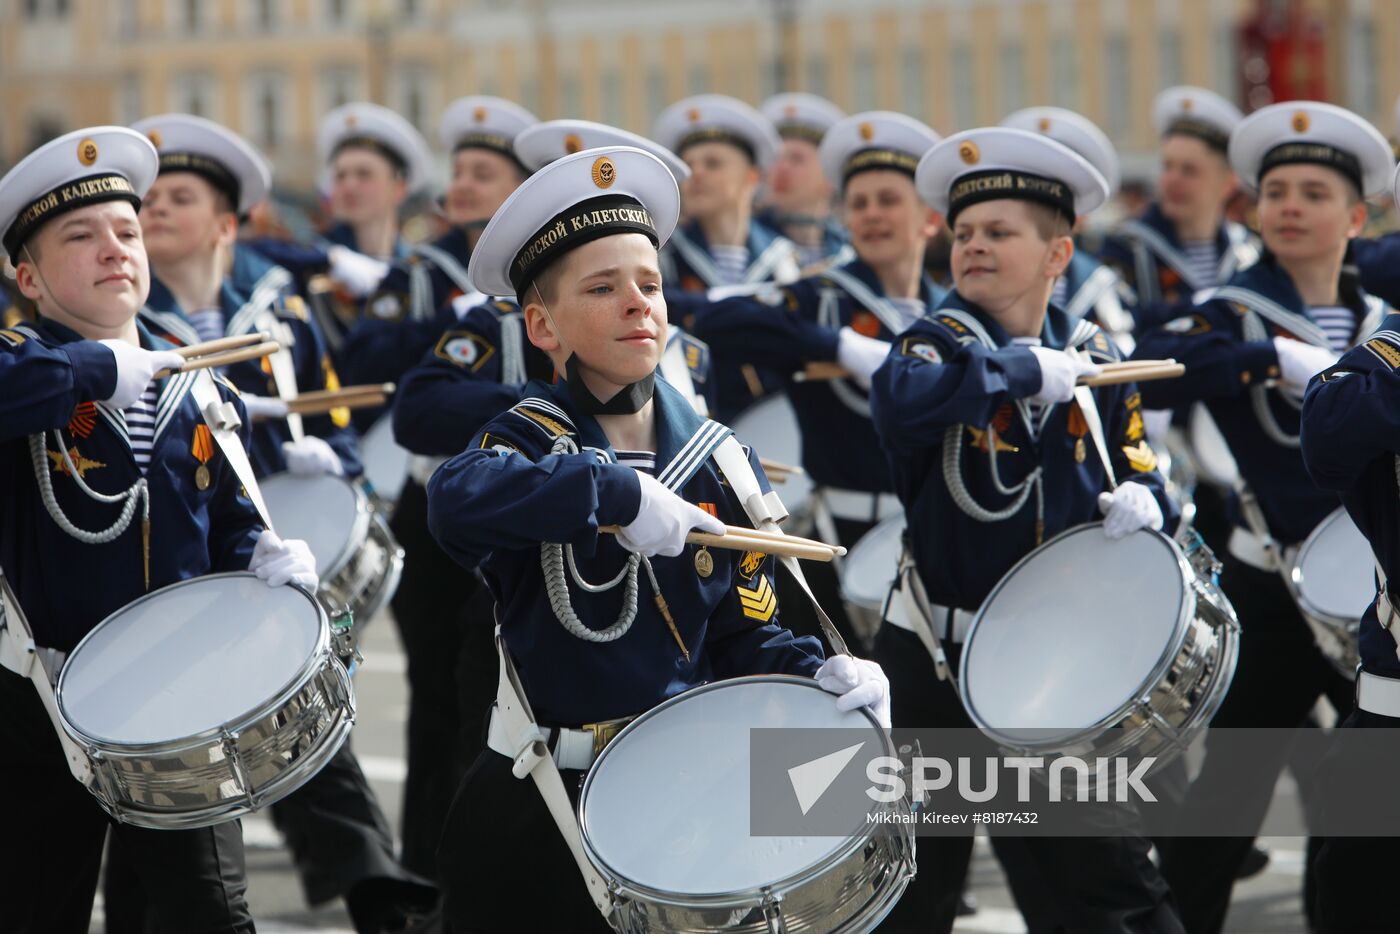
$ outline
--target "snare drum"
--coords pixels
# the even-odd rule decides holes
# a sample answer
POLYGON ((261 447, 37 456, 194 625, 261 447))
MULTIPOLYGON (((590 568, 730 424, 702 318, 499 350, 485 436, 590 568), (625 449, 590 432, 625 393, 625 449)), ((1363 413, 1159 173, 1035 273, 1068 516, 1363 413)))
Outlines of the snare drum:
POLYGON ((1358 635, 1361 617, 1376 595, 1375 562, 1369 543, 1344 510, 1340 507, 1320 523, 1299 548, 1291 564, 1290 588, 1303 615, 1312 629, 1321 651, 1347 679, 1354 678, 1359 659, 1358 635))
POLYGON ((299 476, 280 472, 261 481, 262 492, 278 534, 284 538, 306 540, 316 560, 321 594, 331 605, 343 604, 349 607, 358 626, 367 623, 394 594, 402 572, 404 552, 392 535, 382 514, 375 509, 359 486, 344 477, 329 475, 299 476))
MULTIPOLYGON (((909 823, 869 822, 845 837, 755 837, 750 834, 749 769, 751 727, 798 727, 867 729, 872 747, 894 756, 889 738, 865 709, 842 713, 835 708, 835 699, 809 679, 786 676, 753 676, 706 684, 662 703, 627 725, 599 756, 586 777, 578 804, 583 846, 591 862, 608 881, 618 904, 614 925, 623 932, 725 932, 729 934, 869 931, 892 909, 913 874, 914 838, 909 823)), ((909 818, 907 800, 882 806, 909 818)))
MULTIPOLYGON (((795 412, 786 396, 780 393, 768 397, 754 404, 735 417, 731 426, 739 440, 753 447, 761 457, 797 467, 802 464, 802 436, 795 412)), ((789 474, 783 483, 775 486, 783 503, 793 518, 788 528, 792 532, 810 518, 810 503, 813 487, 811 479, 804 474, 789 474)))
POLYGON ((88 755, 94 776, 90 789, 106 811, 121 822, 159 829, 201 827, 231 820, 284 798, 316 773, 336 753, 355 721, 355 702, 349 677, 333 650, 327 617, 315 597, 294 586, 271 587, 248 572, 192 578, 150 593, 113 614, 91 631, 69 655, 57 682, 57 706, 62 727, 88 755))
POLYGON ((1189 556, 1174 540, 1160 533, 1142 530, 1117 541, 1107 540, 1099 523, 1071 528, 1028 554, 1001 579, 972 621, 961 658, 959 691, 970 718, 999 746, 1018 755, 1157 756, 1156 769, 1184 750, 1216 711, 1232 678, 1238 654, 1238 623, 1232 607, 1214 581, 1215 558, 1198 538, 1189 556))
POLYGON ((374 498, 382 503, 386 510, 391 509, 398 499, 409 470, 410 452, 395 441, 393 434, 391 413, 387 410, 360 439, 360 451, 364 472, 364 478, 374 498))
POLYGON ((906 525, 905 517, 901 514, 882 521, 860 538, 843 560, 840 570, 840 585, 842 596, 848 605, 848 615, 861 638, 872 638, 880 625, 885 602, 897 576, 906 525))

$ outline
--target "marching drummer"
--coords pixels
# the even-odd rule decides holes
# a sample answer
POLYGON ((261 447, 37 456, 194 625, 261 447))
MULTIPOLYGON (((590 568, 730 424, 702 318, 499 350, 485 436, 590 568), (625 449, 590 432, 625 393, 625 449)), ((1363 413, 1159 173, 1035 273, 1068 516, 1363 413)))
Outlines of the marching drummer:
MULTIPOLYGON (((283 541, 263 527, 236 474, 196 404, 192 384, 208 375, 157 376, 164 369, 178 370, 184 359, 136 320, 150 283, 137 208, 158 172, 158 155, 146 137, 126 128, 94 127, 67 134, 39 148, 0 180, 0 229, 22 293, 37 305, 39 320, 0 331, 0 481, 7 493, 0 511, 0 563, 33 630, 52 679, 66 652, 109 614, 156 588, 205 573, 250 569, 273 586, 293 582, 316 589, 314 562, 304 541, 283 541), (134 430, 149 386, 156 387, 156 430, 146 439, 134 430)), ((0 797, 12 804, 0 849, 0 869, 6 880, 6 923, 10 929, 84 931, 88 925, 104 836, 112 830, 143 879, 158 880, 147 893, 160 927, 190 931, 253 931, 247 904, 241 833, 236 822, 195 830, 152 830, 112 822, 85 788, 73 779, 36 690, 9 671, 0 671, 6 714, 0 721, 0 797)), ((240 434, 246 447, 246 414, 232 387, 215 379, 217 396, 245 425, 240 434)))
POLYGON ((760 105, 759 112, 773 123, 781 141, 780 147, 768 174, 757 220, 788 238, 796 247, 801 268, 809 274, 820 266, 841 264, 851 258, 847 234, 833 211, 834 185, 823 170, 818 150, 827 131, 847 116, 831 101, 810 93, 788 92, 771 96, 760 105))
MULTIPOLYGON (((1130 383, 1075 393, 1076 381, 1120 357, 1105 333, 1089 321, 1072 321, 1049 301, 1054 283, 1073 258, 1072 224, 1104 202, 1108 184, 1088 162, 1064 146, 1038 133, 999 127, 966 131, 934 145, 917 167, 916 186, 923 199, 946 217, 953 236, 952 268, 956 289, 936 309, 901 332, 872 382, 872 417, 908 519, 908 552, 887 624, 877 634, 875 656, 892 675, 897 723, 971 726, 943 665, 956 667, 969 622, 1000 577, 1032 549, 1066 528, 1104 516, 1104 532, 1113 539, 1143 528, 1169 528, 1178 518, 1145 441, 1138 395, 1130 383), (1118 484, 1110 493, 1101 456, 1111 461, 1118 484), (1103 452, 1092 424, 1102 425, 1103 452)), ((1098 838, 1028 838, 1014 842, 1028 858, 1006 862, 1008 877, 1029 917, 1031 929, 1180 931, 1166 886, 1146 855, 1150 844, 1138 835, 1098 838)), ((891 916, 892 930, 949 930, 972 844, 971 837, 920 840, 920 861, 935 871, 921 872, 891 916)))
MULTIPOLYGON (((531 382, 514 408, 490 421, 465 451, 439 468, 429 483, 430 521, 440 542, 463 566, 481 565, 497 600, 503 676, 488 745, 463 781, 445 829, 440 852, 448 918, 457 930, 501 930, 519 925, 522 911, 540 929, 581 930, 596 910, 540 797, 510 773, 533 748, 507 711, 529 711, 546 731, 552 754, 532 772, 559 770, 569 789, 623 722, 675 694, 706 681, 764 671, 816 676, 845 709, 869 703, 886 723, 887 685, 877 666, 842 655, 824 664, 817 640, 796 638, 778 624, 770 555, 687 545, 691 528, 721 534, 725 522, 749 525, 772 513, 761 469, 722 425, 702 419, 666 381, 655 378, 668 324, 656 251, 673 229, 680 204, 674 177, 661 161, 640 150, 611 147, 568 155, 538 172, 509 199, 484 233, 470 264, 473 281, 488 293, 514 293, 524 308, 527 335, 563 376, 557 384, 531 382), (495 841, 489 860, 480 857, 482 839, 495 841), (552 880, 547 898, 539 898, 540 878, 552 880), (515 666, 526 698, 514 698, 515 666), (752 490, 741 505, 734 489, 752 490)), ((569 821, 568 803, 548 798, 569 821)))
MULTIPOLYGON (((1174 358, 1187 365, 1187 379, 1143 384, 1143 397, 1150 407, 1176 407, 1203 400, 1220 426, 1243 479, 1220 585, 1237 610, 1242 628, 1239 660, 1230 690, 1212 722, 1213 726, 1294 728, 1300 725, 1333 678, 1333 669, 1321 653, 1283 578, 1289 572, 1284 555, 1340 504, 1336 492, 1313 485, 1299 453, 1299 400, 1311 377, 1335 364, 1338 355, 1372 332, 1381 320, 1383 303, 1364 295, 1342 264, 1349 240, 1360 232, 1367 214, 1363 199, 1385 189, 1395 162, 1386 140, 1366 120, 1334 105, 1302 101, 1269 106, 1246 117, 1231 137, 1229 154, 1236 173, 1259 194, 1258 211, 1265 252, 1259 263, 1239 273, 1189 313, 1140 338, 1138 354, 1174 358)), ((1235 874, 1251 842, 1242 838, 1172 838, 1162 850, 1163 868, 1192 930, 1217 931, 1223 923, 1235 874)), ((1205 764, 1190 790, 1182 819, 1195 824, 1225 810, 1261 822, 1288 747, 1280 742, 1275 759, 1251 755, 1246 762, 1225 742, 1208 746, 1205 764)), ((1332 704, 1347 708, 1349 698, 1331 692, 1332 704)))
MULTIPOLYGON (((686 223, 677 229, 661 255, 671 319, 688 327, 688 318, 711 298, 728 291, 755 291, 765 283, 794 281, 800 274, 797 248, 787 239, 752 217, 754 196, 766 170, 771 166, 782 144, 771 122, 751 106, 731 97, 709 94, 687 98, 668 107, 658 116, 653 134, 657 141, 683 159, 692 171, 683 188, 686 223)), ((782 385, 782 374, 719 357, 715 360, 717 416, 724 421, 782 385)))
MULTIPOLYGON (((1397 371, 1400 365, 1400 318, 1391 308, 1377 330, 1312 381, 1305 397, 1302 416, 1302 452, 1309 473, 1321 487, 1338 492, 1349 513, 1367 538, 1376 557, 1380 590, 1361 618, 1355 709, 1341 722, 1342 729, 1319 770, 1335 784, 1327 801, 1359 803, 1371 826, 1390 830, 1390 837, 1335 834, 1324 839, 1316 865, 1318 896, 1316 918, 1319 934, 1332 934, 1373 929, 1383 908, 1377 898, 1392 884, 1384 873, 1395 850, 1398 813, 1393 798, 1394 746, 1372 730, 1400 727, 1400 641, 1393 589, 1400 567, 1396 533, 1400 526, 1400 492, 1393 430, 1396 420, 1397 371)), ((1400 202, 1400 174, 1397 170, 1393 187, 1400 202)))
MULTIPOLYGON (((843 213, 856 257, 821 274, 754 297, 731 297, 697 311, 694 330, 721 357, 745 363, 764 364, 787 375, 784 382, 803 434, 803 466, 817 484, 817 520, 822 539, 851 547, 880 520, 899 513, 888 466, 871 423, 869 392, 871 374, 884 362, 894 338, 942 300, 944 293, 923 272, 924 247, 942 219, 920 200, 913 181, 918 161, 941 137, 914 118, 891 112, 867 112, 843 119, 826 132, 819 152, 823 169, 842 194, 843 213), (845 374, 833 379, 804 379, 807 364, 839 365, 845 374)), ((824 565, 809 576, 822 605, 836 608, 835 619, 849 642, 857 639, 841 607, 840 586, 833 568, 824 565)), ((787 622, 805 632, 814 632, 816 623, 798 606, 787 622)))

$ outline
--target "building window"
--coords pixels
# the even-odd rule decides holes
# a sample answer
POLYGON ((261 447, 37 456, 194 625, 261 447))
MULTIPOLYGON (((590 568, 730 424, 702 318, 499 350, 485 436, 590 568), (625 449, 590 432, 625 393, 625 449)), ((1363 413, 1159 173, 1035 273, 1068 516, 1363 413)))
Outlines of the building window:
POLYGON ((182 34, 193 35, 202 32, 205 26, 205 7, 204 0, 175 0, 175 21, 177 30, 182 34))
POLYGON ((1008 39, 1003 42, 1000 53, 999 82, 1000 110, 1003 115, 1007 115, 1024 107, 1025 72, 1024 51, 1021 43, 1017 40, 1008 39))
POLYGON ((1369 117, 1377 110, 1378 90, 1376 80, 1379 68, 1375 53, 1375 24, 1368 16, 1352 15, 1345 62, 1346 87, 1349 108, 1359 114, 1369 117))
POLYGON ((1054 39, 1052 47, 1052 81, 1051 96, 1054 104, 1072 109, 1077 108, 1077 65, 1075 59, 1074 37, 1070 35, 1063 35, 1054 39))
POLYGON ((423 13, 423 3, 418 0, 399 0, 399 14, 403 20, 410 21, 416 20, 423 13))
POLYGON ((1241 68, 1240 55, 1235 26, 1228 20, 1220 20, 1213 26, 1213 83, 1216 90, 1228 100, 1238 103, 1240 99, 1241 68))
POLYGON ((660 65, 653 63, 648 67, 645 85, 645 123, 649 127, 669 102, 667 96, 665 73, 660 65))
POLYGON ((177 74, 172 82, 171 99, 175 106, 176 111, 210 119, 217 119, 217 83, 214 76, 206 72, 188 72, 177 74))
POLYGON ((430 70, 418 64, 401 68, 398 74, 398 112, 415 127, 422 131, 427 127, 431 107, 429 82, 430 78, 430 70))
POLYGON ((688 95, 696 95, 706 93, 711 90, 707 67, 702 63, 697 63, 689 66, 687 76, 688 95))
POLYGON ((925 54, 919 46, 906 46, 901 53, 901 65, 900 86, 901 96, 900 105, 903 112, 922 120, 926 119, 924 94, 925 86, 925 54))
POLYGON ((253 27, 257 30, 263 32, 273 32, 280 23, 281 4, 274 0, 254 0, 249 6, 248 10, 253 27))
POLYGON ((40 114, 30 118, 29 146, 30 150, 36 149, 59 136, 64 132, 64 121, 52 115, 40 114))
POLYGON ((320 83, 321 95, 320 112, 324 113, 356 100, 360 97, 358 90, 358 70, 352 66, 338 65, 326 68, 321 72, 320 83))
POLYGON ((289 108, 285 77, 280 72, 254 72, 248 80, 245 102, 247 117, 245 124, 250 130, 253 140, 263 148, 274 150, 285 142, 285 128, 289 119, 289 108))
POLYGON ((23 0, 22 11, 25 17, 34 20, 45 18, 63 18, 67 16, 70 10, 69 0, 23 0))
POLYGON ((1158 40, 1159 56, 1159 88, 1175 87, 1182 83, 1182 44, 1180 31, 1172 26, 1171 28, 1165 28, 1160 32, 1158 40))
POLYGON ((118 121, 123 125, 129 125, 146 116, 140 76, 135 74, 127 74, 122 80, 119 98, 119 110, 118 121))
POLYGON ((559 102, 561 112, 559 116, 569 119, 573 119, 581 117, 580 111, 581 107, 579 79, 572 75, 561 75, 559 102))
POLYGON ((822 56, 813 55, 806 61, 806 90, 810 93, 824 97, 828 97, 826 61, 822 56))
POLYGON ((1128 132, 1131 120, 1130 105, 1129 45, 1127 37, 1121 34, 1115 34, 1108 39, 1105 57, 1106 76, 1105 99, 1105 128, 1109 136, 1116 138, 1128 132))
POLYGON ((622 73, 615 69, 605 71, 602 81, 602 122, 612 126, 621 127, 627 123, 625 92, 622 73))
POLYGON ((951 90, 953 102, 953 117, 955 125, 960 128, 969 128, 976 125, 974 73, 973 51, 967 41, 960 41, 954 45, 950 58, 951 74, 951 90))
POLYGON ((525 109, 537 115, 541 110, 540 84, 536 77, 530 75, 523 78, 521 82, 521 102, 525 109))
POLYGON ((350 8, 351 0, 322 0, 324 20, 332 26, 342 26, 348 23, 351 12, 350 8))
POLYGON ((852 71, 853 88, 852 93, 853 106, 856 111, 863 111, 873 109, 877 106, 876 65, 874 54, 868 50, 862 50, 856 53, 852 71))

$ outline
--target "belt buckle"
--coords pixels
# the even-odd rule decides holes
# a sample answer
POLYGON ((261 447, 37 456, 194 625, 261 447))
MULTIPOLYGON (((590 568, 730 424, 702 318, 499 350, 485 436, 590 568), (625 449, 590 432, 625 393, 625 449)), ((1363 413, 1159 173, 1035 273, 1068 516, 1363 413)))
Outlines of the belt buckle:
POLYGON ((623 718, 595 723, 583 724, 582 729, 590 733, 593 738, 593 758, 596 759, 607 745, 611 742, 631 718, 623 718))

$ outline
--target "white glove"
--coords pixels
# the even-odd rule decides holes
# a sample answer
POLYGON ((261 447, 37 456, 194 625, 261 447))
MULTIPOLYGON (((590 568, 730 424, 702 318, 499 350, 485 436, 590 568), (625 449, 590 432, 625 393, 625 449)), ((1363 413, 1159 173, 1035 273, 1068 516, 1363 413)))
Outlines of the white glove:
POLYGON ((756 283, 743 283, 710 287, 706 292, 706 301, 713 303, 718 302, 728 298, 742 296, 752 296, 764 291, 776 289, 771 281, 756 283))
POLYGON ((360 298, 365 297, 377 287, 389 270, 389 265, 383 261, 367 256, 342 245, 333 245, 327 251, 330 262, 330 275, 354 296, 360 298))
POLYGON ((872 374, 883 364, 889 353, 891 345, 887 342, 867 337, 847 326, 840 328, 837 351, 837 362, 845 369, 850 372, 855 382, 863 389, 870 389, 872 374))
POLYGON ((1273 342, 1278 356, 1281 375, 1285 384, 1299 390, 1305 389, 1311 378, 1316 374, 1328 368, 1338 359, 1338 355, 1333 351, 1290 338, 1274 337, 1273 342))
POLYGON ((1098 508, 1105 514, 1104 529, 1106 536, 1111 540, 1117 540, 1145 527, 1160 531, 1164 523, 1163 515, 1156 499, 1148 488, 1140 483, 1127 482, 1118 486, 1113 493, 1103 492, 1098 495, 1098 508))
POLYGON ((282 448, 288 469, 295 476, 310 476, 326 474, 342 476, 344 471, 339 457, 331 446, 321 438, 308 435, 301 440, 284 442, 282 448))
POLYGON ((250 419, 271 419, 285 417, 288 413, 287 403, 280 398, 243 394, 241 398, 250 419))
POLYGON ((863 706, 868 706, 882 727, 889 729, 891 725, 889 681, 880 666, 875 662, 846 655, 836 655, 826 660, 814 676, 819 686, 824 690, 838 695, 837 708, 844 711, 863 706))
POLYGON ((265 529, 258 537, 248 570, 272 587, 295 583, 314 593, 319 585, 315 559, 307 543, 298 539, 282 541, 272 529, 265 529))
POLYGON ((648 474, 637 472, 641 487, 641 499, 637 517, 630 523, 621 527, 617 535, 620 544, 628 550, 646 556, 660 555, 669 557, 678 555, 684 550, 686 535, 694 528, 715 534, 724 534, 724 524, 709 513, 686 501, 648 474))
POLYGON ((1032 345, 1029 350, 1034 354, 1041 370, 1041 385, 1039 390, 1028 398, 1033 403, 1048 404, 1069 402, 1073 397, 1076 384, 1080 377, 1098 375, 1101 369, 1096 365, 1080 359, 1064 351, 1032 345))
POLYGON ((164 369, 180 370, 184 363, 184 357, 173 351, 149 351, 121 339, 106 339, 98 342, 113 352, 117 370, 116 384, 112 395, 103 401, 121 409, 127 408, 138 400, 157 372, 164 369))

